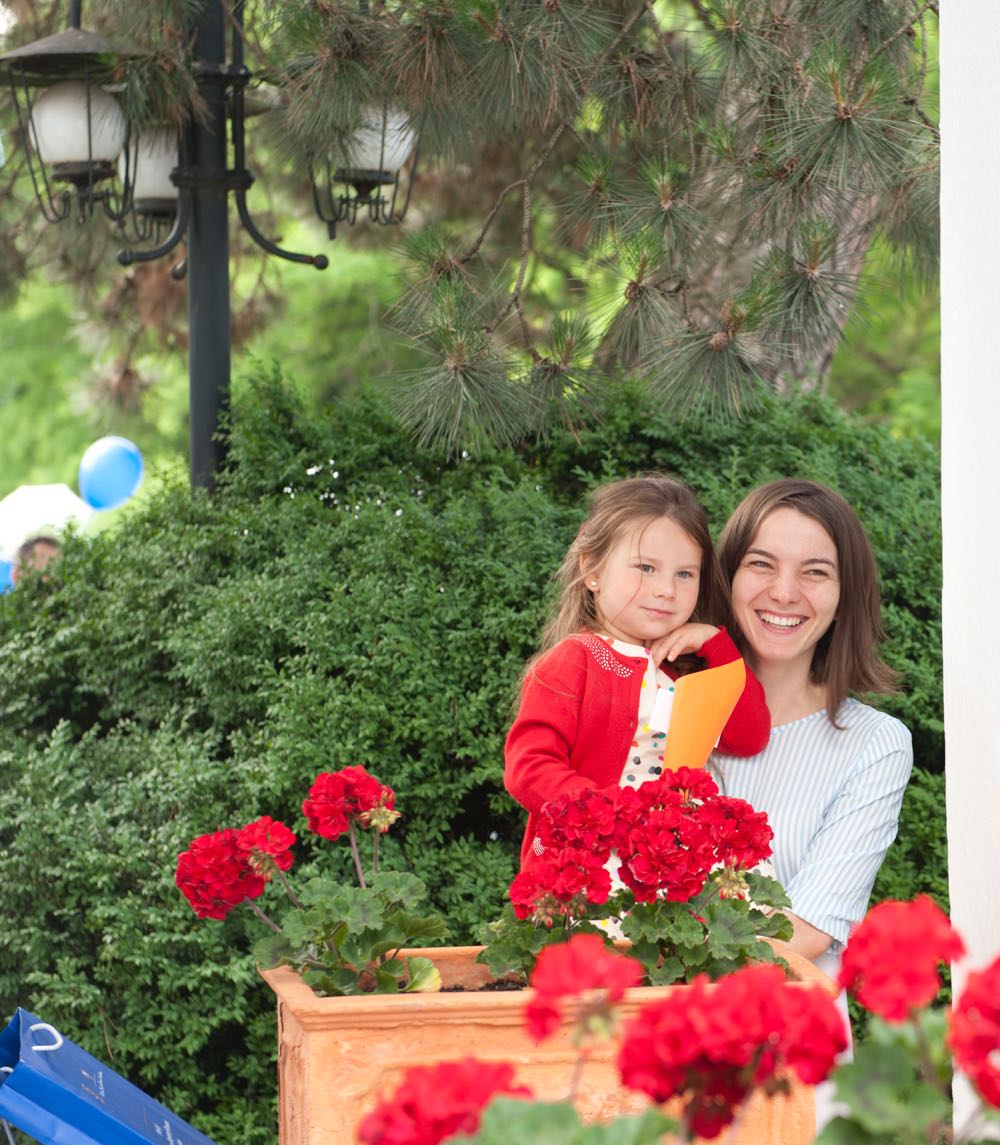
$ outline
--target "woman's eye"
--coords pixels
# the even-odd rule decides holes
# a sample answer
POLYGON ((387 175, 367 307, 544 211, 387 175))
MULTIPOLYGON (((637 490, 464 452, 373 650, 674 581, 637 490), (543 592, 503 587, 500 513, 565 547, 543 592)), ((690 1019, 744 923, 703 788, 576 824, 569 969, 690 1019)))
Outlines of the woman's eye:
POLYGON ((759 570, 766 570, 770 568, 770 564, 766 560, 760 559, 751 559, 746 562, 747 567, 759 570))

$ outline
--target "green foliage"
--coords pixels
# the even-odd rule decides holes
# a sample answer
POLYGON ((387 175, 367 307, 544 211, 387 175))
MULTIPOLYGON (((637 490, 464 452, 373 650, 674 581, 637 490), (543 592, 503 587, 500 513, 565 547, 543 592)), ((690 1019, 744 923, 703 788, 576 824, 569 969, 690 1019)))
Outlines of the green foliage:
POLYGON ((455 1138, 470 1145, 507 1145, 511 1142, 530 1141, 558 1142, 562 1145, 657 1145, 665 1139, 665 1134, 677 1133, 677 1123, 652 1106, 639 1115, 618 1118, 611 1124, 582 1125, 576 1110, 568 1103, 529 1102, 500 1097, 493 1100, 484 1111, 479 1128, 472 1137, 455 1138))
POLYGON ((857 1048, 854 1060, 841 1066, 836 1073, 836 1098, 849 1106, 849 1112, 834 1119, 819 1136, 817 1145, 919 1145, 936 1140, 952 1117, 947 1088, 951 1075, 951 1059, 945 1047, 945 1012, 931 1009, 922 1011, 912 1022, 893 1026, 873 1016, 866 1041, 857 1048))
MULTIPOLYGON (((546 581, 578 526, 587 489, 609 477, 658 467, 687 477, 701 495, 716 530, 745 491, 771 476, 800 474, 828 481, 856 504, 871 533, 884 575, 890 661, 905 673, 904 690, 887 705, 913 728, 920 767, 933 776, 942 770, 937 456, 930 447, 863 426, 820 398, 765 403, 739 423, 678 420, 627 387, 609 401, 596 428, 553 431, 543 445, 450 461, 419 451, 377 400, 363 393, 318 419, 279 379, 266 377, 237 392, 229 466, 212 498, 168 480, 116 528, 92 539, 70 538, 49 582, 33 581, 0 598, 0 767, 0 850, 4 861, 0 900, 8 925, 0 941, 0 1013, 22 1005, 41 1015, 224 1145, 263 1145, 274 1140, 274 1002, 247 953, 258 927, 248 911, 216 924, 197 921, 172 882, 177 855, 198 834, 297 807, 316 772, 362 763, 395 789, 403 818, 381 847, 386 870, 412 870, 427 885, 431 908, 446 915, 453 942, 469 942, 482 922, 497 916, 515 867, 524 818, 502 790, 502 748, 524 662, 535 651, 548 595, 546 581)), ((900 897, 943 885, 943 855, 923 842, 944 835, 940 784, 918 779, 887 869, 900 897)), ((317 850, 306 831, 297 849, 296 881, 320 874, 317 850)), ((351 877, 348 860, 331 868, 324 854, 322 873, 340 882, 351 877)))
MULTIPOLYGON (((253 78, 247 100, 274 93, 273 107, 251 119, 249 155, 256 179, 252 205, 266 233, 310 254, 316 240, 295 223, 311 206, 305 171, 332 163, 342 177, 367 108, 387 103, 420 132, 419 170, 405 227, 413 234, 406 271, 425 300, 444 280, 468 299, 443 320, 428 324, 420 306, 401 307, 394 325, 409 342, 402 351, 388 339, 382 311, 400 290, 392 275, 404 261, 369 256, 362 283, 343 289, 354 268, 344 249, 389 242, 400 231, 344 226, 327 274, 245 258, 249 237, 238 227, 234 326, 237 345, 265 323, 323 388, 349 387, 360 376, 394 376, 400 387, 398 410, 422 441, 460 451, 521 440, 564 412, 558 388, 575 397, 581 377, 613 384, 633 374, 682 404, 736 410, 752 403, 760 386, 778 391, 821 387, 868 271, 864 253, 877 242, 892 252, 896 265, 934 278, 937 250, 936 5, 845 0, 833 16, 813 0, 785 0, 778 16, 768 0, 652 4, 629 0, 408 0, 260 3, 240 10, 241 36, 253 78), (558 338, 553 316, 566 312, 587 332, 569 375, 540 370, 558 338), (299 291, 320 301, 300 307, 299 291)), ((124 112, 133 129, 153 122, 188 123, 204 104, 204 61, 197 59, 195 24, 210 8, 194 2, 110 0, 87 11, 92 28, 136 45, 116 77, 124 112)), ((107 343, 88 390, 155 407, 150 420, 161 421, 164 388, 176 398, 178 351, 185 345, 180 289, 156 262, 119 275, 96 320, 107 343)), ((3 228, 2 290, 44 259, 72 280, 93 315, 96 267, 109 268, 117 240, 102 223, 37 235, 25 166, 13 150, 4 174, 10 219, 3 228)), ((900 385, 887 410, 926 424, 933 410, 923 401, 934 367, 893 361, 900 385)), ((59 5, 19 5, 10 42, 22 43, 52 31, 59 5)))
POLYGON ((283 916, 280 934, 271 934, 254 945, 255 960, 266 967, 290 964, 319 995, 432 991, 440 988, 440 977, 430 961, 422 958, 401 959, 394 956, 402 949, 442 940, 448 931, 440 917, 415 915, 412 910, 427 897, 423 881, 407 873, 380 871, 365 887, 345 885, 326 878, 313 878, 302 888, 299 906, 283 916))
POLYGON ((604 904, 580 904, 581 915, 573 920, 572 928, 517 917, 508 903, 499 919, 485 924, 477 935, 484 948, 477 960, 487 965, 494 978, 512 977, 526 983, 539 953, 545 946, 566 941, 571 933, 598 933, 610 948, 614 942, 600 924, 621 918, 621 935, 631 943, 630 955, 644 966, 644 985, 668 985, 703 973, 714 979, 752 962, 772 962, 778 960, 769 944, 759 942, 759 937, 791 938, 791 922, 781 913, 766 915, 761 908, 783 908, 790 904, 778 882, 754 872, 742 875, 754 901, 720 897, 720 874, 710 875, 702 892, 687 902, 664 901, 637 904, 630 890, 618 890, 604 904))

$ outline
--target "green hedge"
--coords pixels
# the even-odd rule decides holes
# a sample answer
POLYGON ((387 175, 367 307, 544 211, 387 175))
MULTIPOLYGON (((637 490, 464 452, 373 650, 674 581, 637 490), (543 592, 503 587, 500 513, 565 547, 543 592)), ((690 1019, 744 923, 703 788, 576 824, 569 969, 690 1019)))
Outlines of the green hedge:
MULTIPOLYGON (((535 648, 551 572, 577 526, 586 489, 599 480, 654 467, 679 473, 698 489, 717 528, 746 489, 773 476, 802 474, 834 484, 857 506, 872 533, 884 572, 892 662, 908 674, 905 692, 888 706, 913 728, 921 772, 904 808, 903 833, 884 870, 880 893, 944 892, 939 614, 940 538, 926 524, 937 520, 938 466, 933 450, 862 426, 820 399, 770 403, 739 423, 677 422, 627 389, 613 397, 600 427, 519 451, 448 462, 416 450, 370 395, 343 403, 323 422, 306 417, 291 391, 272 378, 245 387, 236 404, 229 467, 214 497, 168 488, 112 534, 70 543, 51 583, 31 583, 0 599, 0 765, 5 781, 0 790, 1 905, 8 924, 0 940, 0 1011, 23 1005, 42 1015, 225 1145, 274 1141, 273 1001, 245 954, 255 920, 238 912, 223 924, 197 921, 172 884, 175 856, 194 835, 266 813, 296 824, 305 790, 317 771, 361 762, 396 789, 404 817, 388 844, 388 860, 422 874, 460 943, 497 912, 515 865, 522 817, 501 789, 502 744, 523 662, 535 648)), ((327 869, 343 859, 330 847, 321 857, 327 869)), ((302 863, 318 858, 305 840, 302 863)))

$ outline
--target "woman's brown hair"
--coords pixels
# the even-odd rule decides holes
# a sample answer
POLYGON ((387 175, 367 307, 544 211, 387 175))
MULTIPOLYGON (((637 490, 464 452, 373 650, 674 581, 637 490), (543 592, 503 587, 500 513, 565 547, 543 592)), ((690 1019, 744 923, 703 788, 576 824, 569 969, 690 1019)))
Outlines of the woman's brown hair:
POLYGON ((706 513, 689 486, 658 472, 642 476, 621 480, 598 487, 591 495, 589 511, 555 576, 562 588, 557 606, 543 632, 541 647, 543 653, 570 635, 584 630, 599 631, 601 626, 593 595, 586 585, 581 567, 595 572, 606 559, 614 546, 626 531, 664 517, 671 519, 685 531, 702 551, 698 604, 691 619, 704 619, 712 615, 720 599, 718 575, 706 513))
POLYGON ((840 590, 836 618, 814 649, 810 670, 811 681, 826 686, 828 718, 836 725, 836 712, 849 693, 894 694, 898 675, 881 659, 876 646, 884 640, 877 568, 873 550, 860 519, 847 501, 833 490, 809 480, 782 479, 765 484, 747 495, 730 517, 719 538, 717 556, 727 600, 727 627, 752 667, 752 652, 731 611, 731 588, 735 574, 765 518, 779 508, 791 508, 816 521, 827 532, 836 547, 840 590))

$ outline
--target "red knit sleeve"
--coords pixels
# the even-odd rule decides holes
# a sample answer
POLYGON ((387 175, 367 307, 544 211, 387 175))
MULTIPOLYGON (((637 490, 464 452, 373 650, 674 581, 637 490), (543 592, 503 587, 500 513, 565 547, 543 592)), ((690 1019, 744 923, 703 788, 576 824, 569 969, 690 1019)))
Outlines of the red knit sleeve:
MULTIPOLYGON (((769 741, 771 720, 762 686, 747 665, 744 689, 720 736, 718 750, 726 754, 738 756, 752 756, 762 751, 769 741)), ((719 632, 702 646, 698 654, 707 661, 707 666, 711 668, 732 662, 740 658, 740 653, 724 628, 720 628, 719 632)))
POLYGON ((570 757, 577 740, 584 683, 586 649, 571 638, 560 644, 529 670, 523 684, 519 709, 506 739, 504 781, 508 792, 530 813, 535 814, 549 800, 558 795, 596 786, 594 782, 581 776, 571 765, 570 757))

